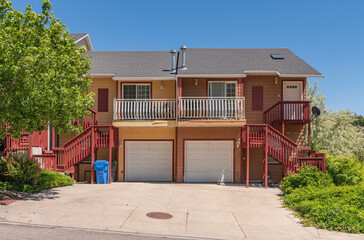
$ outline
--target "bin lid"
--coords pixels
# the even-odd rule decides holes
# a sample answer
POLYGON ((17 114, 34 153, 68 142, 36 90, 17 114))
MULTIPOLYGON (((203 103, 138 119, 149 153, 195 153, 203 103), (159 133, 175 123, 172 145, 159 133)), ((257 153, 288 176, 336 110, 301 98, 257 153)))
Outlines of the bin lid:
POLYGON ((102 168, 109 165, 109 161, 103 160, 97 160, 99 161, 95 161, 94 163, 95 169, 96 167, 98 168, 102 168))

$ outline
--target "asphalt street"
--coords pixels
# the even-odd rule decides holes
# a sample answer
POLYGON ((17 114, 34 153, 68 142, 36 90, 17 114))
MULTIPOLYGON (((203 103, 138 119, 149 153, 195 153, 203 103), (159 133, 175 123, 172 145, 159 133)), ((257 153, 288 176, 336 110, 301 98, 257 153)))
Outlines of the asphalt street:
POLYGON ((27 225, 9 224, 0 223, 0 240, 17 240, 21 239, 32 240, 50 240, 48 239, 57 240, 63 239, 82 240, 86 239, 89 240, 111 240, 115 239, 128 240, 170 240, 183 239, 181 238, 171 238, 164 236, 154 236, 148 235, 119 233, 107 231, 97 231, 77 229, 64 228, 52 227, 44 227, 27 225))

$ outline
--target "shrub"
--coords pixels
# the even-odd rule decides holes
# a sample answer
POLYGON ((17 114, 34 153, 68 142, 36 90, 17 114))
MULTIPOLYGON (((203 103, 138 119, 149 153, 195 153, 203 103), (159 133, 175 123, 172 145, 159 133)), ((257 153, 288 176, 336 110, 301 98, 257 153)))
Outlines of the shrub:
POLYGON ((326 157, 326 167, 327 171, 331 176, 335 185, 352 185, 364 183, 364 164, 360 162, 357 158, 351 158, 331 155, 327 154, 326 157))
POLYGON ((42 170, 38 163, 37 159, 29 159, 25 157, 8 157, 10 158, 0 160, 0 189, 16 191, 27 192, 35 192, 51 188, 72 185, 74 181, 69 177, 59 173, 54 172, 47 170, 42 170))
POLYGON ((16 184, 31 184, 29 185, 37 184, 39 180, 41 169, 36 159, 30 159, 23 157, 12 157, 0 160, 0 181, 5 181, 10 182, 16 184))
POLYGON ((295 174, 291 174, 284 178, 282 182, 281 183, 283 191, 288 194, 295 190, 295 189, 304 187, 309 186, 323 187, 328 186, 332 186, 333 184, 332 178, 329 175, 317 170, 317 168, 313 166, 307 166, 307 167, 299 169, 299 173, 295 174))
POLYGON ((74 181, 68 176, 64 175, 63 174, 47 170, 43 170, 40 175, 40 181, 39 186, 40 184, 41 188, 46 189, 58 187, 65 186, 73 185, 74 181))
POLYGON ((33 185, 20 183, 6 182, 0 182, 0 189, 7 190, 25 192, 36 192, 52 188, 73 185, 74 181, 71 178, 60 173, 54 172, 47 170, 41 170, 38 183, 33 185))
POLYGON ((302 188, 298 188, 291 193, 284 196, 283 197, 287 206, 298 212, 299 215, 313 223, 318 227, 338 231, 350 232, 355 233, 364 232, 364 185, 357 185, 353 186, 336 186, 324 187, 326 188, 307 186, 302 188))

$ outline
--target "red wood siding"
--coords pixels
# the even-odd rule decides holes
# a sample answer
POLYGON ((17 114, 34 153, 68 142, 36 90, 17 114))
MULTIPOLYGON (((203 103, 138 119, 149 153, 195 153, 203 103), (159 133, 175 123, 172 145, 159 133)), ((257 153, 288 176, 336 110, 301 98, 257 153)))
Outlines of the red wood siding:
POLYGON ((252 110, 263 110, 263 86, 252 86, 252 110))
POLYGON ((98 90, 98 112, 108 112, 108 94, 109 96, 108 90, 110 89, 106 89, 100 88, 98 90))

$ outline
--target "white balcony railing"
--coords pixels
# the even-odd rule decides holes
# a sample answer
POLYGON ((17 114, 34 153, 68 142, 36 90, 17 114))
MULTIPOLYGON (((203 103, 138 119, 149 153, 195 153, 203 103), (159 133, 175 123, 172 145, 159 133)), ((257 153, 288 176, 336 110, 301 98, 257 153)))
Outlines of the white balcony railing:
POLYGON ((176 119, 176 114, 179 110, 179 119, 238 119, 245 119, 245 97, 181 97, 179 100, 178 110, 177 107, 177 102, 173 99, 161 100, 163 99, 140 99, 136 100, 124 99, 114 99, 114 121, 131 120, 169 120, 176 119))
POLYGON ((161 120, 176 119, 176 100, 169 99, 165 100, 157 99, 114 99, 114 121, 129 120, 161 120))
POLYGON ((245 118, 245 97, 182 97, 179 99, 180 111, 179 117, 182 119, 241 119, 245 118))

